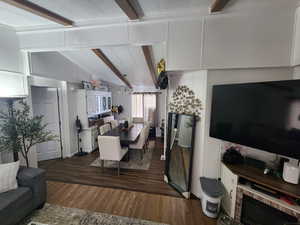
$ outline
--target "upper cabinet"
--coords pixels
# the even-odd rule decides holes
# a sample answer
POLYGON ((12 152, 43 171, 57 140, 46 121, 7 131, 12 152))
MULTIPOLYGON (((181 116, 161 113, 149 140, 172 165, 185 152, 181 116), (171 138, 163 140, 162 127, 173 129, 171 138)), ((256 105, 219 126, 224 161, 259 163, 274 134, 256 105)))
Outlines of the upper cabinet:
POLYGON ((205 19, 204 27, 203 50, 202 68, 207 69, 246 68, 271 67, 289 66, 291 53, 293 32, 293 15, 288 13, 260 14, 256 15, 254 11, 252 15, 234 14, 228 14, 209 16, 205 19))
POLYGON ((169 23, 168 43, 167 50, 167 57, 166 66, 168 71, 179 70, 195 70, 200 69, 201 63, 201 46, 202 28, 203 20, 185 20, 183 21, 173 21, 169 23))

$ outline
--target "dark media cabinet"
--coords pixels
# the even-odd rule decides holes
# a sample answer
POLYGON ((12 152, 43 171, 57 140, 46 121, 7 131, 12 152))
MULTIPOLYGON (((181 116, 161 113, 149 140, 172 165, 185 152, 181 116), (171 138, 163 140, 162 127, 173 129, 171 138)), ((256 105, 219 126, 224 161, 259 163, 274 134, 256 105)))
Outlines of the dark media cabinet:
POLYGON ((300 206, 296 204, 292 205, 280 199, 278 196, 288 196, 294 199, 300 199, 300 185, 288 184, 281 179, 270 175, 265 175, 262 170, 246 165, 229 165, 221 163, 221 179, 226 189, 226 193, 222 201, 222 207, 228 215, 232 217, 237 222, 248 225, 257 224, 268 225, 270 224, 275 225, 279 224, 300 222, 300 206), (253 188, 253 185, 259 185, 262 189, 269 190, 266 192, 259 189, 253 188), (276 193, 276 195, 270 194, 272 193, 276 193))

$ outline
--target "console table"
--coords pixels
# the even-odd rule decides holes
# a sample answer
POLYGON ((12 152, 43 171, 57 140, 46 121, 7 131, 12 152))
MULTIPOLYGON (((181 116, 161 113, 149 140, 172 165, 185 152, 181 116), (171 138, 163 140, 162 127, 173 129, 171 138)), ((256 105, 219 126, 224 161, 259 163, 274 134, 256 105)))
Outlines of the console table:
POLYGON ((296 205, 290 205, 284 201, 261 192, 253 189, 248 185, 248 186, 243 183, 239 182, 241 178, 245 181, 248 181, 277 192, 281 194, 286 195, 300 200, 300 185, 289 184, 285 182, 281 179, 270 175, 265 175, 262 170, 246 165, 230 165, 222 163, 221 168, 221 179, 226 189, 226 193, 222 201, 222 206, 226 213, 236 220, 238 222, 240 222, 242 203, 243 195, 246 195, 263 203, 279 210, 296 218, 300 221, 300 206, 296 205))

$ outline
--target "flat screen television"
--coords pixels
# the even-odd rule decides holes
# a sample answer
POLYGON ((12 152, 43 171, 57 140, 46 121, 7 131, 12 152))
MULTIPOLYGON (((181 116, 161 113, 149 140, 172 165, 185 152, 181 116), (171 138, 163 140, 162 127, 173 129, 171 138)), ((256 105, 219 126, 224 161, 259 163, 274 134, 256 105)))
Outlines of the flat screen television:
POLYGON ((294 158, 300 159, 300 80, 290 80, 286 81, 282 81, 240 84, 218 85, 213 86, 213 92, 210 127, 210 136, 216 138, 262 150, 277 154, 294 158))

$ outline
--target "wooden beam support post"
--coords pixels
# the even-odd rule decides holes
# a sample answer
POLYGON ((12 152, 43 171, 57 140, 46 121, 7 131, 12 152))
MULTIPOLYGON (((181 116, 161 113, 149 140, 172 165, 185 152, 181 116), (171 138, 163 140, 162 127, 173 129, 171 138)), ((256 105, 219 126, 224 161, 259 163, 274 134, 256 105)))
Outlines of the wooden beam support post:
POLYGON ((128 80, 124 77, 124 76, 114 65, 104 53, 99 49, 92 49, 92 50, 96 56, 97 55, 111 70, 112 70, 115 75, 125 83, 128 87, 132 89, 132 87, 128 80))
POLYGON ((32 13, 36 15, 47 19, 65 26, 73 26, 73 21, 70 20, 66 18, 48 10, 38 5, 26 0, 0 0, 2 1, 13 6, 17 7, 17 8, 25 10, 32 13))

